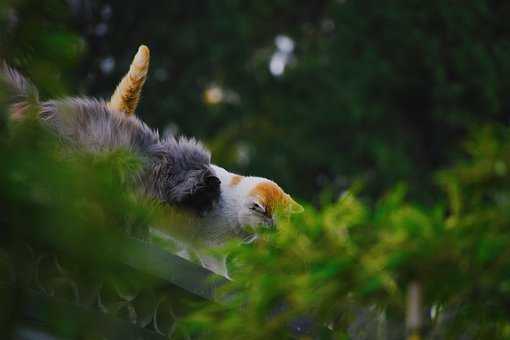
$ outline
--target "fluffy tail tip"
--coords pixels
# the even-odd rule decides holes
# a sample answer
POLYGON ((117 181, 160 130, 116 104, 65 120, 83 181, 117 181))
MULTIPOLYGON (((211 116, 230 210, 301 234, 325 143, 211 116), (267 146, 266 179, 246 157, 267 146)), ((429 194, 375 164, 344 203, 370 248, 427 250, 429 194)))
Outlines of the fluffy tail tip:
POLYGON ((149 60, 150 56, 150 52, 149 48, 145 45, 140 45, 140 46, 137 53, 134 58, 133 63, 136 66, 142 68, 146 68, 148 65, 149 60))

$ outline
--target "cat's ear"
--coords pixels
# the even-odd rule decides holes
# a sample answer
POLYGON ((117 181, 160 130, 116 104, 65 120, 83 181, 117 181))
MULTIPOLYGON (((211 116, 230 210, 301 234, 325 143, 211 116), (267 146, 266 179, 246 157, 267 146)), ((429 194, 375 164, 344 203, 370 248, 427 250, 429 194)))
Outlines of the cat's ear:
POLYGON ((220 179, 214 175, 208 167, 198 170, 191 170, 187 171, 184 177, 184 180, 172 188, 172 195, 175 202, 184 207, 193 210, 198 213, 204 213, 211 209, 218 200, 220 193, 220 179))
POLYGON ((123 78, 116 88, 107 106, 115 112, 121 112, 128 116, 133 115, 136 110, 140 97, 142 89, 147 77, 149 66, 150 52, 147 46, 141 45, 131 64, 129 71, 123 78))

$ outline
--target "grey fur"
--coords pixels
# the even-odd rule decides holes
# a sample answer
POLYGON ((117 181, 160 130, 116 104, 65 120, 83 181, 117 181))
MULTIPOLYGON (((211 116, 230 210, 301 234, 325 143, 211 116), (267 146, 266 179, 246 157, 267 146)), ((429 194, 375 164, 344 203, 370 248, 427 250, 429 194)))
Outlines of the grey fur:
POLYGON ((214 174, 210 167, 210 153, 200 143, 193 139, 181 138, 177 140, 172 136, 159 143, 151 145, 148 152, 153 160, 153 165, 145 187, 149 194, 166 202, 184 206, 192 209, 202 214, 214 207, 220 195, 220 181, 214 174))
MULTIPOLYGON (((12 91, 10 104, 15 108, 31 106, 36 107, 43 122, 52 129, 69 144, 88 151, 97 152, 123 148, 136 153, 144 160, 144 169, 140 176, 140 183, 143 191, 162 202, 190 209, 201 215, 210 210, 218 201, 220 193, 220 182, 210 167, 210 154, 202 144, 193 139, 168 137, 162 140, 158 133, 134 116, 126 117, 121 113, 112 111, 104 101, 86 98, 68 98, 61 100, 53 100, 39 103, 36 88, 18 73, 4 64, 2 71, 2 77, 12 91)), ((12 111, 18 114, 23 111, 19 111, 12 111)))
POLYGON ((8 97, 9 111, 12 116, 17 118, 27 111, 30 108, 38 103, 39 97, 37 89, 34 85, 15 70, 11 68, 4 62, 0 62, 0 73, 1 75, 0 80, 3 86, 7 91, 9 96, 8 97))
POLYGON ((145 154, 151 145, 157 144, 159 140, 158 134, 136 118, 123 119, 120 114, 113 114, 104 101, 85 98, 67 98, 59 101, 52 100, 40 104, 40 116, 43 121, 54 130, 70 144, 92 152, 111 150, 122 148, 145 154))

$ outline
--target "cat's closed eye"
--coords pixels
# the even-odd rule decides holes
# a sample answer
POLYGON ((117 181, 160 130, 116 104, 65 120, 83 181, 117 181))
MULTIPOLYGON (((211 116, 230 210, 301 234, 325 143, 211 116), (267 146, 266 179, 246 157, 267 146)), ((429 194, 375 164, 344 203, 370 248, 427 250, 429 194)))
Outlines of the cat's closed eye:
POLYGON ((250 209, 259 213, 260 213, 264 214, 266 211, 266 209, 260 204, 256 202, 254 202, 250 207, 250 209))

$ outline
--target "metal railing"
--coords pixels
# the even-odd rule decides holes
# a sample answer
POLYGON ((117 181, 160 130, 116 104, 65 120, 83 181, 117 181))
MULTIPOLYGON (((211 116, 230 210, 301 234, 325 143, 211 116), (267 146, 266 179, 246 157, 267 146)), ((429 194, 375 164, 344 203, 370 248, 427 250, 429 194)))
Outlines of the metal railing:
POLYGON ((50 247, 24 242, 9 248, 0 259, 4 274, 0 278, 5 296, 10 296, 11 309, 16 316, 10 322, 16 338, 39 339, 43 333, 46 338, 72 337, 88 334, 92 337, 100 336, 109 339, 150 339, 187 338, 186 332, 178 327, 178 319, 188 312, 193 304, 215 302, 215 290, 227 281, 208 270, 163 250, 156 245, 118 234, 118 240, 123 246, 108 253, 107 262, 87 262, 88 255, 92 258, 97 249, 91 249, 74 253, 62 244, 55 241, 50 247))

